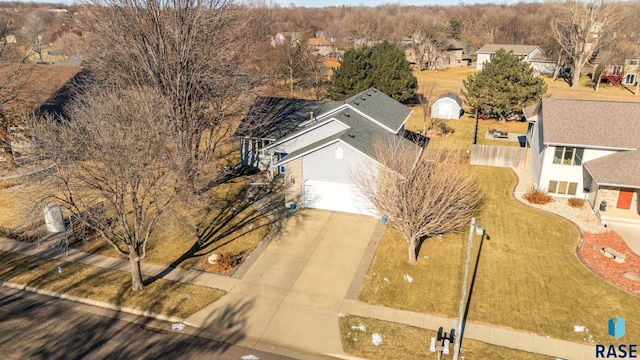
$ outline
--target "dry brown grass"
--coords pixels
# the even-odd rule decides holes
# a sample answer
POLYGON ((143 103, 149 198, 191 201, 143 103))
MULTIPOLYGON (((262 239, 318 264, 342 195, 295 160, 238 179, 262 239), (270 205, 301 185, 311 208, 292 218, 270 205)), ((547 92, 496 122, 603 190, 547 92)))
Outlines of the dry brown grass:
MULTIPOLYGON (((436 354, 429 352, 429 338, 437 336, 435 331, 428 330, 415 327, 387 322, 381 320, 351 316, 339 318, 343 346, 346 353, 371 360, 378 359, 436 359, 436 354), (383 336, 382 344, 376 346, 372 344, 372 333, 377 333, 383 336), (365 331, 358 329, 363 324, 365 331)), ((534 360, 553 359, 545 356, 488 344, 466 339, 462 342, 461 355, 467 360, 493 359, 534 360)), ((449 349, 453 351, 453 343, 449 349)))
POLYGON ((148 285, 141 291, 132 291, 131 286, 131 275, 127 272, 108 270, 86 265, 45 259, 0 251, 0 255, 3 260, 3 265, 0 271, 0 280, 36 287, 42 289, 95 300, 103 301, 122 306, 126 306, 151 312, 185 318, 198 311, 223 296, 224 291, 194 285, 159 279, 148 285), (59 266, 62 272, 57 272, 59 266))

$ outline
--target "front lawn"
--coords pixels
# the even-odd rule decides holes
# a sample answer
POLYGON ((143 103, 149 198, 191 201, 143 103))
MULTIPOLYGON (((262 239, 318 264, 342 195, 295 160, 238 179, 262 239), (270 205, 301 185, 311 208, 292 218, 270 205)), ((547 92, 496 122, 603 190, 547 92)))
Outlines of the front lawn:
MULTIPOLYGON (((343 348, 346 353, 371 360, 380 359, 421 359, 435 359, 437 355, 429 351, 430 339, 438 334, 434 331, 374 319, 351 316, 339 318, 343 348), (373 333, 381 334, 382 342, 377 346, 373 345, 372 338, 373 333)), ((536 360, 553 359, 545 356, 488 344, 471 340, 464 340, 461 349, 461 357, 467 360, 498 359, 521 360, 536 360)), ((450 354, 452 354, 454 345, 450 344, 450 354)), ((446 356, 442 358, 450 358, 446 356)))
POLYGON ((186 318, 223 296, 225 292, 221 290, 166 280, 158 279, 147 285, 144 290, 136 291, 131 290, 131 276, 129 272, 109 270, 77 263, 71 263, 0 251, 2 266, 0 270, 0 280, 34 287, 84 298, 108 302, 116 305, 125 306, 156 313, 186 318))
MULTIPOLYGON (((589 335, 573 332, 573 325, 585 325, 595 342, 611 342, 607 334, 607 320, 617 314, 626 319, 628 339, 640 338, 640 326, 631 326, 640 323, 640 299, 609 285, 585 267, 575 254, 580 235, 575 226, 560 217, 528 207, 511 198, 516 179, 508 168, 476 167, 479 173, 483 204, 478 220, 486 232, 472 294, 468 321, 487 323, 572 341, 583 341, 589 335)), ((407 265, 406 244, 399 235, 390 230, 386 231, 360 293, 360 300, 375 304, 456 318, 459 301, 468 231, 468 226, 458 234, 445 235, 442 239, 428 239, 421 248, 416 267, 407 265), (403 279, 405 273, 413 278, 412 284, 403 279)), ((472 276, 481 238, 475 235, 471 271, 472 276)))

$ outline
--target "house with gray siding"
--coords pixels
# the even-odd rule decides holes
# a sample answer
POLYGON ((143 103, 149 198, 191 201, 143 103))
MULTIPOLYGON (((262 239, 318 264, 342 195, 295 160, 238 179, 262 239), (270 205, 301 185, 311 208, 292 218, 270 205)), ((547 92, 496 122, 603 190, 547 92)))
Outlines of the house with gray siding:
POLYGON ((522 57, 522 60, 530 64, 535 72, 539 74, 553 74, 555 67, 555 62, 546 58, 542 50, 537 45, 524 45, 502 44, 487 44, 476 51, 477 58, 476 65, 476 70, 479 71, 483 69, 485 63, 489 62, 494 57, 496 52, 500 49, 503 49, 514 54, 522 57))
POLYGON ((602 101, 571 99, 543 98, 538 104, 525 108, 524 113, 530 124, 527 139, 530 149, 530 170, 537 187, 547 191, 554 196, 586 198, 603 224, 636 224, 640 232, 640 141, 640 102, 602 101))
POLYGON ((405 131, 404 126, 412 111, 375 88, 371 88, 341 102, 330 102, 296 99, 258 98, 241 123, 235 135, 240 139, 242 164, 256 167, 266 172, 271 179, 281 178, 286 186, 285 199, 287 206, 315 208, 376 216, 376 209, 361 193, 350 175, 355 171, 368 171, 375 172, 380 165, 376 159, 374 146, 377 141, 397 140, 419 153, 421 146, 425 146, 425 139, 405 131))

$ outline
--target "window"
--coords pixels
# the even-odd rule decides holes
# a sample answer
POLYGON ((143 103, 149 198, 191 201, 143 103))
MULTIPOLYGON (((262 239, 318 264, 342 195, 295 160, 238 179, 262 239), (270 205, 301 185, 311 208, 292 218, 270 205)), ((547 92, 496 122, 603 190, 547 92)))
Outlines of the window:
POLYGON ((638 65, 638 59, 630 59, 630 65, 638 65))
POLYGON ((620 74, 622 71, 622 66, 618 65, 614 65, 612 69, 613 74, 616 75, 620 74))
POLYGON ((583 157, 584 150, 583 148, 565 147, 556 147, 555 150, 553 162, 554 164, 571 165, 581 165, 583 157))
POLYGON ((578 184, 574 182, 568 182, 551 180, 549 183, 548 193, 552 193, 566 195, 576 195, 577 187, 578 184))
POLYGON ((627 74, 625 77, 625 84, 628 85, 635 85, 635 74, 627 74))

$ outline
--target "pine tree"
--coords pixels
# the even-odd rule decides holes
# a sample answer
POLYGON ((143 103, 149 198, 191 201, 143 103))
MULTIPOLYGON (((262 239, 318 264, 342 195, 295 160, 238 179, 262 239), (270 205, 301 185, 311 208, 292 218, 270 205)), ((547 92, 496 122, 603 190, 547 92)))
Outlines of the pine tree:
POLYGON ((332 84, 329 91, 329 95, 332 100, 344 100, 373 86, 372 81, 372 68, 370 60, 370 55, 371 51, 364 47, 360 49, 352 49, 348 50, 344 53, 343 58, 339 67, 333 69, 333 74, 331 80, 332 84))
POLYGON ((505 49, 499 49, 489 63, 485 63, 483 69, 475 74, 469 76, 463 83, 465 88, 462 92, 466 99, 466 104, 473 110, 483 117, 496 117, 502 121, 513 115, 524 107, 537 102, 546 93, 547 87, 543 80, 533 74, 533 70, 529 63, 523 61, 520 56, 515 55, 511 52, 507 53, 505 49))
POLYGON ((414 98, 417 87, 417 80, 412 72, 408 61, 405 55, 401 50, 385 41, 385 42, 375 47, 371 54, 371 61, 373 73, 373 86, 394 99, 402 102, 414 98))
POLYGON ((413 98, 417 87, 417 80, 411 70, 408 62, 403 52, 391 44, 385 42, 370 50, 366 48, 349 50, 345 52, 340 67, 334 68, 329 92, 331 100, 343 100, 369 88, 374 87, 398 101, 405 101, 413 98))

